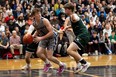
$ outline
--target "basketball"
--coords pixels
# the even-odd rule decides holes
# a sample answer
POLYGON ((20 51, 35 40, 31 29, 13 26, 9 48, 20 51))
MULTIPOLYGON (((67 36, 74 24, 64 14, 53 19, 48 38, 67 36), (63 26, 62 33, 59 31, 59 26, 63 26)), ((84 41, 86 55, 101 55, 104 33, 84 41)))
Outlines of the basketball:
POLYGON ((33 42, 33 38, 31 34, 25 34, 23 37, 23 43, 26 44, 31 44, 33 42))

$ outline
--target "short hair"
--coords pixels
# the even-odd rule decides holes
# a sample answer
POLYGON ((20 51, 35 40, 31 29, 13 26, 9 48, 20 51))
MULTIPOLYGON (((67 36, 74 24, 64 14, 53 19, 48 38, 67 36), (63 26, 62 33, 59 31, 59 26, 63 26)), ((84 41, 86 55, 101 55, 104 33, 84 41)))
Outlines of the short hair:
POLYGON ((40 9, 38 8, 34 8, 32 11, 31 16, 35 15, 35 14, 40 12, 40 9))
POLYGON ((64 6, 65 9, 69 9, 73 11, 74 11, 74 7, 73 3, 66 3, 64 6))

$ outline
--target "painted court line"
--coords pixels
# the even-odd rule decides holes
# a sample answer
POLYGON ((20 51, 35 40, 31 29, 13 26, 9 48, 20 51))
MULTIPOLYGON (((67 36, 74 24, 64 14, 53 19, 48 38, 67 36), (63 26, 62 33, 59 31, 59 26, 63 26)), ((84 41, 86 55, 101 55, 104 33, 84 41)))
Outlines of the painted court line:
MULTIPOLYGON (((95 77, 101 77, 99 76, 90 74, 79 72, 78 73, 79 74, 88 76, 95 77)), ((71 70, 64 70, 67 72, 71 72, 76 74, 76 72, 75 72, 71 70)))

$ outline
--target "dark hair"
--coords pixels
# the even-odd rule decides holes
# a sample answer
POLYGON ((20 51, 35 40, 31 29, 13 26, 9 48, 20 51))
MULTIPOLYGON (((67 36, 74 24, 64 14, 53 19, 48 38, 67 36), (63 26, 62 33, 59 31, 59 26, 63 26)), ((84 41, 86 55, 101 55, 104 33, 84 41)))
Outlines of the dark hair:
POLYGON ((71 3, 66 3, 64 6, 65 9, 72 9, 70 10, 74 11, 74 5, 71 3))
POLYGON ((40 9, 38 8, 34 8, 32 11, 31 16, 35 15, 35 14, 40 12, 40 9))

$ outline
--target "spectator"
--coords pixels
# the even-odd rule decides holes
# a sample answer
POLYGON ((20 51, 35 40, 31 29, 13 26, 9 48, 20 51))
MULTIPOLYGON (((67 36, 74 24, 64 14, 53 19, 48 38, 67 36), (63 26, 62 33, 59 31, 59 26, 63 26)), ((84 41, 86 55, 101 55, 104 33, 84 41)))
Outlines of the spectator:
POLYGON ((11 17, 12 19, 13 20, 14 20, 14 16, 13 16, 12 12, 8 12, 8 16, 6 16, 4 22, 7 23, 10 19, 11 17))
POLYGON ((112 33, 110 37, 109 37, 112 45, 111 46, 113 53, 116 53, 116 38, 115 31, 112 31, 112 33))
POLYGON ((12 10, 9 4, 7 4, 6 7, 6 11, 7 13, 10 12, 12 13, 12 10))
POLYGON ((5 31, 5 27, 2 23, 2 20, 0 20, 0 37, 3 31, 4 33, 5 31))
POLYGON ((8 21, 6 22, 7 26, 8 28, 9 26, 9 31, 12 32, 16 26, 19 26, 15 23, 15 19, 14 21, 13 16, 10 16, 8 21))
MULTIPOLYGON (((15 49, 19 49, 20 54, 20 58, 21 57, 23 53, 22 54, 23 45, 21 44, 21 40, 20 36, 18 36, 16 31, 14 29, 12 32, 12 36, 10 38, 10 46, 11 52, 13 55, 13 57, 15 55, 14 50, 15 49)), ((15 58, 16 57, 14 57, 14 58, 15 58)))
POLYGON ((2 34, 0 38, 0 55, 2 58, 3 54, 7 53, 10 49, 9 48, 9 41, 7 37, 6 36, 5 32, 2 32, 2 34))
POLYGON ((23 13, 21 13, 18 18, 16 22, 17 26, 18 25, 20 33, 22 34, 20 35, 24 35, 25 23, 26 23, 24 19, 23 13))
POLYGON ((111 47, 111 41, 110 40, 107 32, 105 32, 105 41, 106 53, 108 54, 112 54, 111 47))
POLYGON ((14 0, 12 0, 11 3, 11 5, 10 5, 13 11, 15 11, 17 7, 16 1, 14 0))
POLYGON ((13 11, 14 18, 17 19, 18 17, 22 12, 21 7, 18 6, 16 9, 16 11, 13 11))
POLYGON ((10 39, 11 34, 9 30, 6 29, 5 31, 6 35, 7 38, 10 39))
POLYGON ((55 29, 59 30, 60 28, 58 17, 54 14, 52 17, 53 17, 51 20, 51 24, 55 29))
POLYGON ((27 17, 25 25, 26 24, 32 25, 33 23, 33 18, 29 15, 31 14, 27 14, 27 16, 25 17, 27 17))
POLYGON ((116 34, 116 16, 114 16, 112 23, 112 30, 114 30, 116 34))
POLYGON ((109 22, 107 22, 104 29, 103 30, 103 34, 104 36, 107 31, 108 34, 108 38, 110 36, 112 31, 111 26, 109 22))
POLYGON ((64 34, 62 30, 60 30, 58 34, 58 40, 56 48, 55 56, 67 56, 66 49, 67 51, 68 43, 68 37, 67 39, 65 32, 64 34))
POLYGON ((96 53, 100 52, 99 49, 99 37, 97 36, 97 32, 95 30, 92 34, 91 38, 90 36, 90 42, 89 40, 88 44, 90 48, 89 47, 90 53, 91 54, 92 54, 99 55, 95 53, 98 52, 96 53), (95 52, 91 52, 91 50, 93 51, 95 52))
POLYGON ((3 7, 3 11, 2 9, 3 13, 2 11, 3 17, 4 18, 8 16, 8 13, 6 11, 6 7, 3 7))

